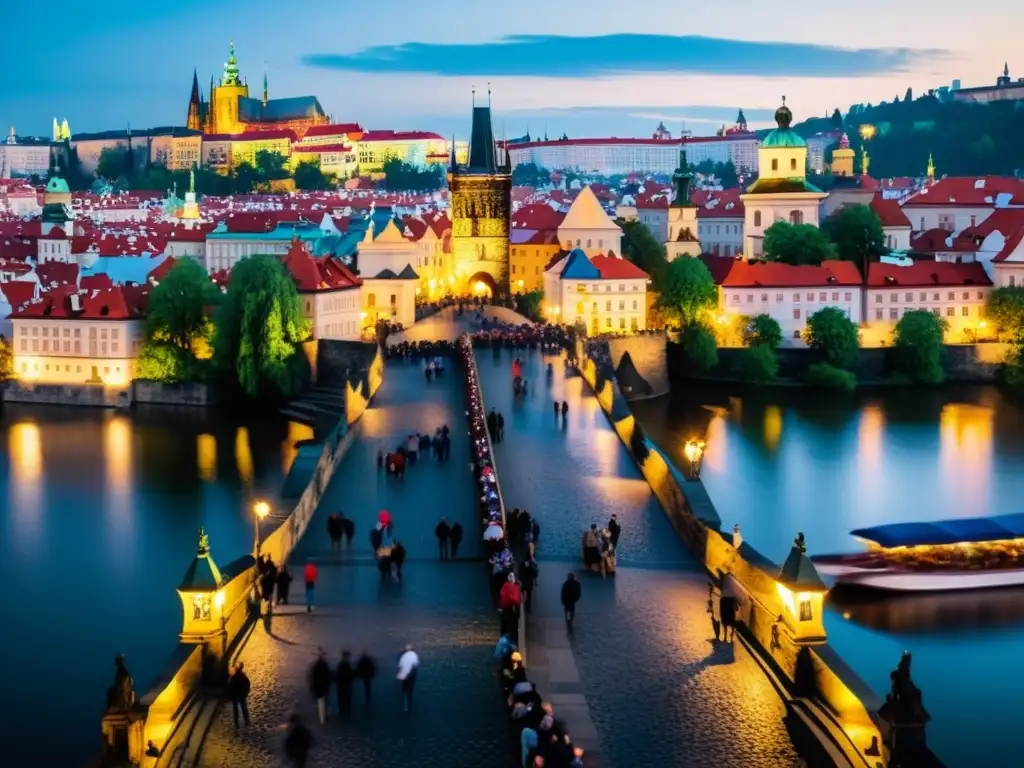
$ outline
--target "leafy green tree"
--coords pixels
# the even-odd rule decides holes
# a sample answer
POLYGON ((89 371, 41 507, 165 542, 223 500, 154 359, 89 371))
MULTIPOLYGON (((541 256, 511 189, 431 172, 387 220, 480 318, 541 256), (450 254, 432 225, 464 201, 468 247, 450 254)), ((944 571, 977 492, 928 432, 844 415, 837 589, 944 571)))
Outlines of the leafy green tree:
POLYGON ((259 177, 259 182, 265 182, 281 180, 289 178, 289 172, 285 166, 286 160, 285 156, 277 152, 266 150, 261 150, 256 152, 255 157, 255 168, 259 177))
POLYGON ((5 380, 11 377, 13 370, 13 354, 12 343, 4 336, 0 334, 0 381, 5 380))
POLYGON ((837 107, 832 114, 831 121, 833 125, 835 130, 842 130, 843 124, 843 118, 840 111, 837 107))
POLYGON ((640 222, 634 221, 621 221, 621 227, 623 231, 623 255, 644 271, 650 276, 654 290, 658 291, 664 280, 668 267, 668 263, 664 245, 658 242, 648 228, 640 222))
POLYGON ((219 303, 222 293, 211 281, 205 269, 198 263, 190 258, 184 258, 175 263, 167 275, 152 289, 146 323, 147 338, 169 343, 193 355, 198 352, 197 345, 208 343, 212 336, 211 310, 219 303))
POLYGON ((859 341, 857 329, 844 312, 835 307, 825 307, 812 314, 808 319, 805 331, 805 339, 808 346, 821 352, 826 363, 836 368, 849 369, 855 366, 858 356, 859 341))
POLYGON ((908 87, 904 98, 904 102, 913 102, 913 94, 912 87, 908 87))
POLYGON ((521 294, 516 297, 516 310, 521 314, 530 319, 537 321, 541 321, 541 307, 544 294, 541 289, 521 294))
MULTIPOLYGON (((659 290, 657 305, 663 312, 666 318, 684 327, 699 323, 717 306, 718 296, 718 289, 708 269, 700 259, 689 257, 679 257, 668 264, 663 282, 659 290)), ((712 342, 715 335, 711 334, 712 342)))
POLYGON ((300 344, 309 337, 310 323, 304 318, 295 283, 278 257, 270 255, 255 255, 242 260, 232 269, 226 294, 215 315, 214 358, 223 371, 236 381, 241 391, 254 398, 279 398, 291 396, 300 389, 308 373, 300 344))
POLYGON ((995 327, 1000 340, 1013 340, 1017 338, 1024 338, 1024 287, 1001 287, 990 292, 986 301, 985 316, 995 327))
POLYGON ((778 322, 768 314, 762 313, 750 318, 744 327, 742 334, 744 344, 750 348, 764 346, 774 351, 781 344, 782 335, 781 328, 778 322))
POLYGON ((779 367, 777 357, 773 347, 766 344, 757 344, 744 351, 744 379, 752 383, 763 384, 773 381, 777 377, 779 367))
POLYGON ((765 259, 792 265, 819 265, 824 261, 837 259, 835 247, 819 228, 809 224, 793 224, 781 220, 774 223, 766 229, 763 243, 765 259))
POLYGON ((294 171, 294 180, 296 188, 302 190, 328 190, 337 185, 333 182, 333 178, 323 173, 318 162, 314 161, 306 161, 298 163, 294 171))
POLYGON ((718 362, 717 346, 714 333, 707 325, 701 322, 692 322, 685 327, 680 335, 680 343, 686 358, 690 366, 699 373, 706 373, 715 367, 718 362))
POLYGON ((427 191, 439 189, 444 185, 445 173, 444 166, 435 164, 422 168, 409 164, 394 156, 387 158, 383 164, 384 180, 385 187, 390 191, 427 191))
POLYGON ((913 382, 934 385, 943 383, 945 376, 942 365, 943 337, 946 325, 945 321, 928 310, 913 310, 905 313, 895 326, 893 347, 897 366, 900 372, 913 382))
POLYGON ((841 206, 821 223, 821 229, 835 247, 835 251, 839 259, 853 262, 863 271, 871 261, 876 261, 888 252, 881 223, 876 213, 869 206, 858 204, 841 206))
POLYGON ((149 339, 142 344, 137 361, 137 378, 166 383, 175 383, 195 380, 201 377, 203 368, 189 352, 170 343, 149 339))
POLYGON ((819 362, 809 366, 805 375, 806 380, 809 385, 849 392, 855 390, 857 383, 855 375, 849 371, 819 362))
POLYGON ((128 177, 132 169, 129 167, 124 149, 119 146, 102 148, 97 165, 97 176, 110 181, 128 177))
POLYGON ((513 184, 517 186, 526 186, 535 187, 549 185, 551 173, 549 170, 532 163, 519 164, 513 169, 512 178, 513 184))
POLYGON ((251 164, 247 162, 241 162, 234 170, 232 175, 234 182, 234 192, 240 194, 248 194, 254 191, 261 180, 258 170, 251 164))

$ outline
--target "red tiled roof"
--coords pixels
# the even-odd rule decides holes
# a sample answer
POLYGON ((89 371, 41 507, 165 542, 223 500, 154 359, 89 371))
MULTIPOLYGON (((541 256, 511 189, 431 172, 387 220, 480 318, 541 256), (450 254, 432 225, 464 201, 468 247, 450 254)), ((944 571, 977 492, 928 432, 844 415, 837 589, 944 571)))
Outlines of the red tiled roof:
POLYGON ((49 287, 66 285, 77 286, 79 275, 79 264, 52 261, 37 266, 36 273, 42 290, 49 287))
POLYGON ((67 236, 63 228, 57 226, 50 229, 48 233, 40 235, 40 239, 66 239, 67 236))
POLYGON ((516 229, 547 230, 557 230, 565 217, 564 213, 557 211, 547 204, 541 203, 534 203, 523 206, 512 215, 512 226, 516 229))
POLYGON ((417 131, 374 130, 365 132, 359 142, 385 141, 443 140, 443 137, 433 132, 417 131))
POLYGON ((991 286, 992 282, 980 262, 962 263, 919 261, 907 266, 899 266, 882 262, 874 262, 869 265, 868 285, 873 288, 893 286, 910 287, 943 286, 962 286, 966 285, 991 286))
POLYGON ((21 307, 31 301, 34 296, 37 285, 35 282, 14 280, 2 283, 0 283, 0 291, 2 291, 9 305, 13 308, 21 307))
POLYGON ((745 214, 744 204, 740 197, 742 190, 737 188, 728 190, 711 192, 695 192, 691 199, 698 207, 697 218, 744 218, 745 214))
POLYGON ((739 259, 732 257, 721 256, 710 254, 701 254, 699 257, 708 269, 716 285, 722 285, 733 266, 739 259))
POLYGON ((109 275, 103 273, 84 276, 80 278, 79 286, 82 291, 104 290, 113 287, 113 283, 109 275))
POLYGON ((314 258, 301 242, 296 239, 282 261, 294 278, 299 292, 310 292, 351 289, 361 285, 362 281, 339 261, 329 257, 318 259, 314 258))
POLYGON ((172 257, 167 257, 147 274, 147 280, 153 280, 158 282, 164 278, 171 270, 178 261, 172 257))
POLYGON ((314 126, 310 127, 304 135, 305 138, 312 137, 334 136, 358 134, 363 134, 363 128, 357 123, 351 123, 347 124, 333 124, 314 126))
POLYGON ((231 216, 226 219, 226 227, 228 232, 235 233, 262 233, 271 231, 275 226, 270 214, 263 212, 247 212, 245 213, 237 213, 231 216))
POLYGON ((972 253, 976 252, 983 242, 983 237, 963 233, 955 234, 940 228, 935 228, 923 232, 911 238, 911 249, 922 253, 953 252, 972 253))
POLYGON ((736 261, 721 284, 724 287, 773 287, 777 288, 798 287, 825 287, 831 285, 847 285, 854 286, 861 284, 861 276, 855 264, 845 261, 828 261, 819 266, 804 265, 798 266, 772 262, 756 262, 736 261))
POLYGON ((593 266, 597 268, 602 279, 645 279, 649 277, 647 273, 628 260, 610 255, 598 255, 590 258, 593 266))
POLYGON ((342 144, 338 144, 320 145, 313 145, 307 146, 301 145, 297 145, 292 148, 292 153, 310 153, 343 152, 347 153, 352 151, 352 146, 342 144))
POLYGON ((50 317, 71 319, 75 318, 95 320, 125 320, 142 318, 144 311, 144 287, 131 288, 118 286, 86 293, 77 293, 72 286, 64 286, 41 294, 40 298, 16 309, 11 314, 11 318, 31 318, 50 317), (77 295, 78 309, 73 309, 71 297, 77 295))
POLYGON ((669 199, 671 195, 665 190, 659 190, 655 192, 646 192, 636 197, 634 207, 640 210, 667 210, 669 206, 669 199))
POLYGON ((911 223, 904 213, 896 200, 887 199, 883 198, 881 193, 876 193, 869 205, 878 217, 883 227, 900 227, 911 228, 911 223))
POLYGON ((968 207, 994 207, 999 194, 1009 195, 1008 202, 1017 205, 1024 205, 1024 181, 1009 177, 993 176, 983 177, 949 177, 941 180, 910 198, 904 206, 949 206, 954 205, 968 207))
POLYGON ((517 244, 520 245, 559 245, 558 234, 556 230, 537 230, 525 241, 517 244))

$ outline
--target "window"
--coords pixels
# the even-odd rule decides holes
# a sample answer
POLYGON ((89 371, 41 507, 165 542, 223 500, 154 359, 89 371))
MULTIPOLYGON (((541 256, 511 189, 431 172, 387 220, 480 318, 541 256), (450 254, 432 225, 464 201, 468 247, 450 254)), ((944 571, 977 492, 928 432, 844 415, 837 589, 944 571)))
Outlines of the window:
POLYGON ((819 301, 824 302, 828 301, 828 296, 827 292, 820 292, 819 295, 819 301))
POLYGON ((971 309, 967 306, 963 306, 962 309, 961 313, 963 317, 968 317, 969 315, 969 309, 971 309))
POLYGON ((625 302, 620 300, 619 305, 619 311, 624 311, 625 309, 625 302))
POLYGON ((783 294, 779 293, 777 293, 775 299, 776 303, 781 303, 785 300, 783 294))
POLYGON ((933 301, 939 301, 940 299, 940 295, 938 292, 934 292, 932 297, 933 301))
POLYGON ((919 299, 922 303, 923 302, 927 301, 927 293, 923 291, 919 293, 919 299))
MULTIPOLYGON (((108 335, 108 329, 104 328, 101 331, 101 338, 103 339, 107 339, 108 335)), ((309 309, 309 305, 307 301, 307 309, 309 309)))
POLYGON ((111 350, 113 354, 117 354, 119 350, 118 349, 118 343, 116 342, 112 342, 111 349, 111 350))
POLYGON ((634 311, 638 310, 638 304, 637 300, 633 300, 632 304, 632 308, 634 311))
POLYGON ((796 158, 791 158, 790 163, 790 170, 794 171, 797 170, 797 162, 796 158))
POLYGON ((612 326, 612 321, 610 317, 606 317, 605 320, 605 324, 606 328, 611 328, 612 326))
POLYGON ((876 309, 875 312, 875 319, 879 321, 883 319, 883 310, 881 309, 876 309))
POLYGON ((49 351, 49 341, 48 339, 44 339, 42 343, 42 350, 44 353, 49 351))
POLYGON ((812 293, 807 293, 806 297, 808 301, 813 302, 814 300, 814 294, 812 293))
POLYGON ((966 291, 962 293, 962 296, 963 300, 968 301, 970 298, 970 292, 966 291))
POLYGON ((48 337, 49 332, 49 328, 47 327, 43 327, 42 332, 43 338, 48 337))
POLYGON ((772 159, 772 163, 771 163, 773 172, 774 171, 778 171, 779 167, 778 159, 772 159))
POLYGON ((932 308, 932 313, 937 317, 941 315, 940 309, 938 308, 932 308))
POLYGON ((367 307, 374 307, 376 304, 376 298, 374 293, 369 293, 367 297, 367 307))
POLYGON ((25 336, 27 335, 27 328, 23 326, 22 326, 20 330, 20 335, 25 336))
POLYGON ((906 302, 911 304, 914 300, 914 294, 911 292, 907 292, 906 295, 906 302))
POLYGON ((108 352, 108 346, 107 342, 102 342, 101 345, 101 354, 105 356, 108 352))
POLYGON ((984 292, 980 291, 978 292, 977 293, 977 297, 979 301, 984 300, 984 292))
POLYGON ((21 343, 20 348, 22 352, 27 352, 28 350, 28 340, 26 339, 21 339, 21 343))
POLYGON ((798 293, 794 293, 793 296, 793 301, 795 302, 799 302, 800 300, 800 294, 798 293))
POLYGON ((32 327, 32 335, 33 337, 38 336, 38 330, 40 330, 36 327, 32 327))
POLYGON ((390 303, 393 308, 397 303, 397 297, 395 294, 391 294, 390 297, 390 303))
POLYGON ((950 301, 954 301, 955 299, 955 293, 951 291, 949 292, 948 293, 948 300, 950 301))
POLYGON ((761 295, 761 299, 760 299, 762 303, 766 303, 768 300, 768 294, 764 293, 762 294, 761 295))
POLYGON ((801 319, 801 312, 800 308, 795 308, 793 311, 793 319, 797 320, 801 319))
POLYGON ((899 299, 898 294, 893 292, 890 296, 890 302, 893 303, 898 303, 899 299))
POLYGON ((74 342, 74 352, 77 354, 81 352, 81 342, 77 340, 75 341, 74 342))
POLYGON ((761 211, 755 209, 754 214, 754 227, 760 227, 762 223, 761 211))
POLYGON ((619 284, 618 289, 619 292, 625 292, 626 288, 627 287, 623 284, 619 284))
POLYGON ((754 303, 753 302, 753 294, 747 294, 746 296, 746 300, 748 304, 754 303))
POLYGON ((605 310, 606 312, 610 312, 612 307, 612 305, 611 301, 606 301, 605 306, 605 310))
POLYGON ((881 294, 875 294, 875 303, 882 303, 883 298, 881 294))
POLYGON ((836 303, 839 299, 839 292, 833 292, 832 294, 832 298, 831 300, 836 303))
POLYGON ((732 303, 735 304, 739 304, 740 302, 740 298, 739 294, 733 294, 731 298, 732 298, 732 303))
POLYGON ((970 226, 975 228, 976 224, 976 215, 972 214, 970 217, 970 226))
POLYGON ((589 239, 587 241, 587 248, 591 248, 592 246, 592 241, 593 240, 589 239))
POLYGON ((33 339, 32 342, 32 351, 34 352, 38 352, 39 350, 39 343, 38 339, 33 339))
POLYGON ((65 340, 63 343, 63 352, 66 353, 70 353, 70 345, 71 347, 70 341, 65 340))
POLYGON ((97 329, 93 327, 89 329, 89 338, 92 340, 96 339, 97 337, 96 331, 97 329))
POLYGON ((637 318, 634 317, 630 319, 630 326, 633 331, 639 330, 638 329, 638 322, 637 318))
POLYGON ((619 327, 621 330, 625 330, 625 318, 624 318, 619 317, 619 327))
POLYGON ((792 210, 789 215, 790 223, 794 225, 798 225, 803 224, 803 212, 798 210, 792 210))
POLYGON ((954 317, 955 315, 955 307, 947 307, 946 309, 946 313, 947 317, 954 317))
POLYGON ((846 292, 844 298, 845 302, 850 302, 852 299, 852 292, 846 292))
POLYGON ((592 305, 592 312, 596 313, 598 309, 598 307, 597 302, 593 302, 592 305))

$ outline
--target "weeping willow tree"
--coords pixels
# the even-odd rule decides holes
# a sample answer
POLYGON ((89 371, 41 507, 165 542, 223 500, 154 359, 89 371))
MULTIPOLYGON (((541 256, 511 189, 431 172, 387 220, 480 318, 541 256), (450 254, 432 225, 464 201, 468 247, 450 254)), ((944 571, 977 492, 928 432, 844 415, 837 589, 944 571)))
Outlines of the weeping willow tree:
POLYGON ((293 395, 302 387, 308 376, 308 364, 300 346, 309 336, 309 322, 302 316, 301 304, 293 279, 279 259, 269 255, 257 255, 240 260, 231 272, 226 295, 217 312, 214 345, 215 360, 225 375, 237 382, 238 388, 252 398, 277 399, 293 395))

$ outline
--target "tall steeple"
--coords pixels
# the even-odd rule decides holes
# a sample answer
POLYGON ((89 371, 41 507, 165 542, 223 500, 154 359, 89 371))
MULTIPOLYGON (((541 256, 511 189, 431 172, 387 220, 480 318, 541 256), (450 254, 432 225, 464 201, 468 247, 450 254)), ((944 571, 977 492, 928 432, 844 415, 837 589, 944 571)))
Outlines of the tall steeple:
POLYGON ((936 170, 931 152, 929 155, 927 169, 927 179, 929 184, 933 184, 935 180, 936 170))
POLYGON ((223 74, 222 85, 227 86, 238 86, 242 84, 239 76, 239 70, 235 53, 234 42, 231 40, 228 59, 225 64, 223 74))
POLYGON ((672 206, 676 207, 689 206, 693 205, 690 200, 690 193, 693 177, 692 173, 689 170, 684 143, 680 145, 679 167, 675 171, 673 175, 673 183, 675 195, 672 206))
POLYGON ((193 80, 188 109, 186 127, 191 130, 201 130, 201 100, 197 74, 197 70, 194 68, 193 80))
POLYGON ((205 119, 204 132, 208 134, 216 133, 216 90, 215 77, 211 75, 209 98, 208 98, 206 118, 205 119))
POLYGON ((267 66, 265 62, 265 70, 264 72, 263 83, 262 104, 264 108, 267 107, 269 99, 268 76, 267 66))
POLYGON ((469 172, 475 174, 498 174, 497 155, 493 131, 490 106, 473 106, 472 131, 470 141, 469 172))

